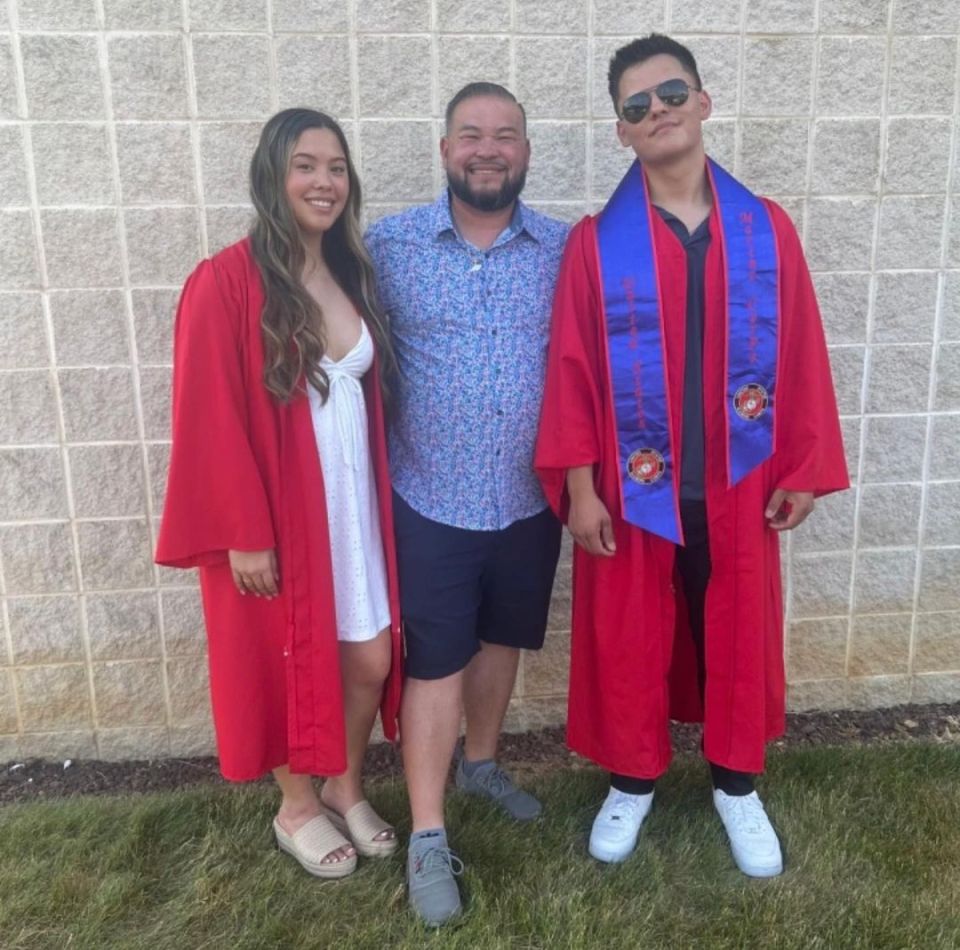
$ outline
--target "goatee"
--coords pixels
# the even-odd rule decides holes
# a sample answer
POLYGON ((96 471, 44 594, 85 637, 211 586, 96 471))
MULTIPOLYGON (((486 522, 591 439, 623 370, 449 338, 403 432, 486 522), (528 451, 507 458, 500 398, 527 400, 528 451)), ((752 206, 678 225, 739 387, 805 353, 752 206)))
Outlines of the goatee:
POLYGON ((525 185, 526 171, 524 170, 515 178, 507 177, 501 187, 496 191, 477 192, 471 189, 465 177, 457 177, 448 170, 447 181, 451 192, 467 205, 479 211, 486 212, 498 211, 510 206, 521 193, 525 185))

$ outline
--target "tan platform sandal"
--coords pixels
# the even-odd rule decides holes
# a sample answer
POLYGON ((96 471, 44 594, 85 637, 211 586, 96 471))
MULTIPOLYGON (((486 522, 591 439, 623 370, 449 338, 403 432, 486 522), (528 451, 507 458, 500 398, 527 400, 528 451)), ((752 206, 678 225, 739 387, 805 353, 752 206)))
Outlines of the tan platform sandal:
POLYGON ((359 854, 365 857, 387 857, 397 849, 399 842, 394 828, 379 816, 367 800, 361 800, 342 816, 327 806, 322 805, 325 814, 336 829, 348 837, 359 854), (389 830, 394 832, 393 838, 377 839, 377 835, 389 830))
POLYGON ((309 873, 320 878, 335 879, 346 877, 355 870, 357 863, 356 853, 339 861, 324 862, 324 858, 339 849, 353 846, 337 829, 326 815, 318 815, 308 821, 291 835, 283 829, 276 818, 272 821, 278 847, 291 856, 309 873))

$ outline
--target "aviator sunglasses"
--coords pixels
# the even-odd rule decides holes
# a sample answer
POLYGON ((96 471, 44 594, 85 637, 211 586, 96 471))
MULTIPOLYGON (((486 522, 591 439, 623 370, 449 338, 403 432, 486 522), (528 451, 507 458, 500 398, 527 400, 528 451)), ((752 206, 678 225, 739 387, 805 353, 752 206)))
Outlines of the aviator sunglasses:
POLYGON ((683 105, 688 99, 691 91, 700 92, 699 88, 691 87, 685 80, 678 78, 667 80, 652 88, 635 93, 627 98, 622 105, 621 115, 624 120, 631 124, 638 124, 646 117, 652 104, 651 91, 655 93, 657 97, 664 105, 675 107, 683 105))

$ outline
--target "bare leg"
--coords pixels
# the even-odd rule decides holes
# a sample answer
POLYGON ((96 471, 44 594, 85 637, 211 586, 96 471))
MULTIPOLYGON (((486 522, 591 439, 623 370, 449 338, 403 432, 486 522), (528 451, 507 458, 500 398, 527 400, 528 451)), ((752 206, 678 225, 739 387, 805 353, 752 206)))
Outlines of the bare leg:
POLYGON ((440 679, 426 680, 407 677, 401 708, 401 730, 404 767, 410 802, 414 832, 444 826, 444 791, 462 714, 463 671, 440 679))
MULTIPOLYGON (((306 822, 320 814, 320 804, 313 785, 311 776, 291 773, 288 766, 284 765, 273 770, 274 776, 281 790, 283 796, 277 819, 282 828, 289 834, 295 834, 306 822)), ((355 849, 351 846, 337 849, 324 857, 323 863, 337 863, 355 854, 355 849)))
POLYGON ((519 649, 500 645, 482 643, 480 651, 475 654, 465 671, 463 692, 466 717, 466 732, 464 744, 464 756, 469 762, 495 758, 503 722, 515 682, 519 660, 519 649))
MULTIPOLYGON (((342 815, 363 798, 362 783, 362 767, 373 724, 382 699, 384 683, 389 673, 391 660, 391 644, 389 628, 385 628, 372 640, 361 642, 341 642, 339 647, 347 748, 347 770, 340 775, 328 778, 322 787, 321 798, 323 803, 342 815)), ((376 840, 386 840, 395 836, 391 829, 378 834, 376 840)))

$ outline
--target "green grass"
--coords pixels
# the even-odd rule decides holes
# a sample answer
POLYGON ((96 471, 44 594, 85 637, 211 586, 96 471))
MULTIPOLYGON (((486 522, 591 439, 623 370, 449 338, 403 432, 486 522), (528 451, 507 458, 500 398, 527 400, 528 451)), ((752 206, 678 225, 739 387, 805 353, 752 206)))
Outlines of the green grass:
MULTIPOLYGON (((356 874, 342 882, 318 882, 273 848, 269 824, 275 799, 267 787, 216 787, 144 797, 94 798, 8 807, 0 811, 0 947, 154 950, 430 947, 473 948, 814 948, 960 948, 960 748, 912 744, 886 747, 802 749, 773 754, 764 783, 765 800, 784 841, 788 870, 777 880, 747 880, 735 870, 710 801, 705 769, 697 760, 679 760, 658 788, 657 799, 635 856, 621 866, 599 866, 585 855, 586 833, 606 786, 604 775, 592 769, 554 771, 527 782, 545 800, 547 817, 533 826, 516 827, 482 803, 451 794, 448 823, 453 843, 467 864, 468 916, 458 925, 433 934, 412 921, 406 909, 402 856, 362 862, 356 874)), ((370 788, 374 804, 407 831, 402 785, 391 781, 370 788)))

